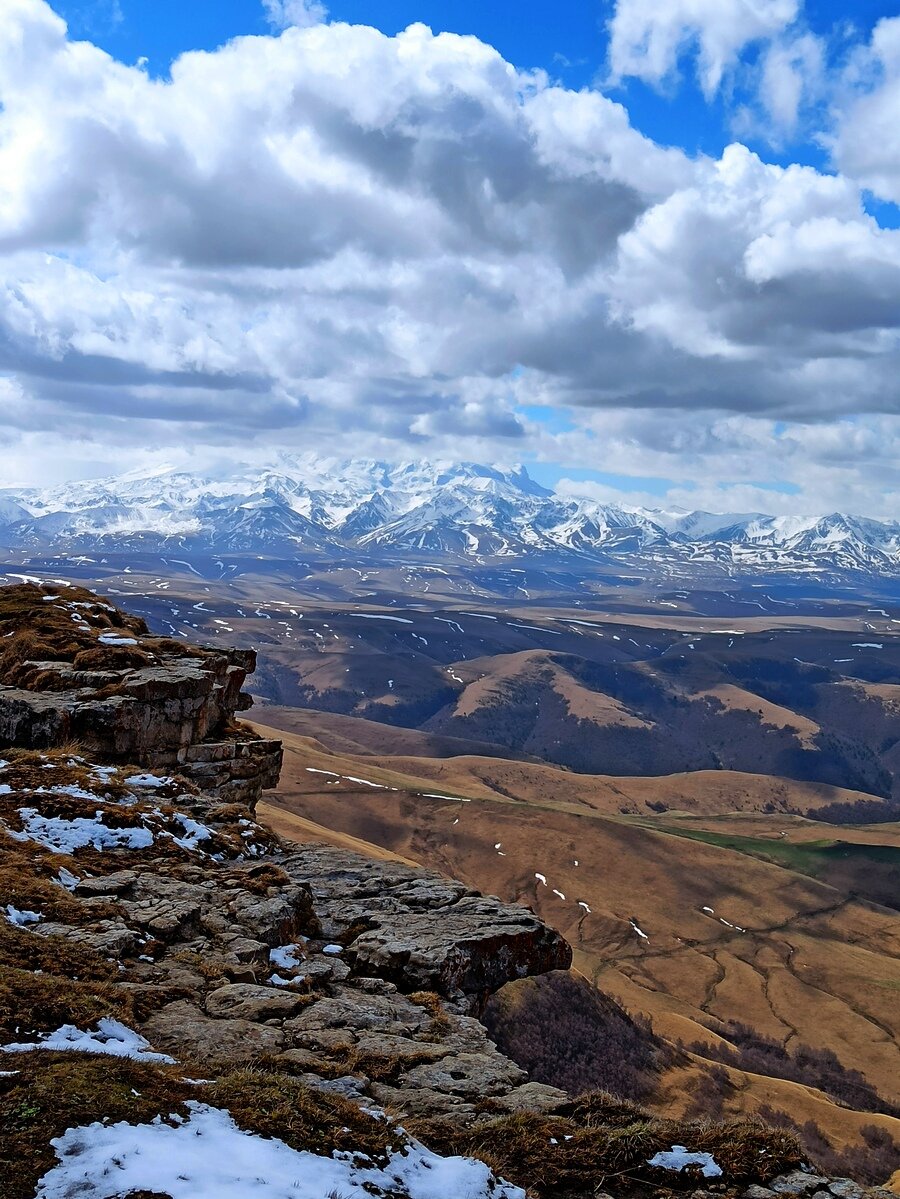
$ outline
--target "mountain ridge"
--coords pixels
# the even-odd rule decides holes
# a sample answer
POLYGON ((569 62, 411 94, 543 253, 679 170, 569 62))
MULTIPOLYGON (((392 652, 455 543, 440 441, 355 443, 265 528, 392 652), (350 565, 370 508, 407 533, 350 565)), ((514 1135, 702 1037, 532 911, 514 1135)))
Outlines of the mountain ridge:
POLYGON ((539 553, 569 561, 618 562, 664 572, 671 564, 715 565, 727 571, 890 575, 900 574, 900 521, 882 521, 840 512, 802 516, 666 510, 589 500, 555 492, 534 481, 524 467, 505 468, 471 463, 422 462, 394 465, 367 459, 341 461, 309 455, 281 456, 268 467, 234 466, 201 474, 167 467, 154 472, 136 472, 51 487, 0 490, 0 542, 14 548, 91 548, 130 549, 153 542, 219 551, 350 552, 366 556, 409 553, 478 562, 515 559, 539 553))

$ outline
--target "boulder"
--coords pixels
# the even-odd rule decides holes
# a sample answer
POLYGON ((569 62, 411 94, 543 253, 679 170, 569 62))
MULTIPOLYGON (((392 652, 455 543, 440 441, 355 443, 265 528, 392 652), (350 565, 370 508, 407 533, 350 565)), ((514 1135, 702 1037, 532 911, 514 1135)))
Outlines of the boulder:
POLYGON ((285 1019, 295 1014, 306 1002, 304 997, 288 990, 245 983, 232 983, 214 990, 206 997, 205 1008, 208 1015, 216 1018, 243 1019, 263 1022, 272 1019, 285 1019))

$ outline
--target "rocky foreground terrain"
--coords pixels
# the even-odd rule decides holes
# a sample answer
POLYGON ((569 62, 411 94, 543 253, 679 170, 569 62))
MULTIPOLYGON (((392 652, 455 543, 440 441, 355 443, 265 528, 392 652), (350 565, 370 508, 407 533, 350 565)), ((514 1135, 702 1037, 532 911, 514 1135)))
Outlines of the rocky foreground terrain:
POLYGON ((791 1136, 755 1122, 689 1124, 659 1118, 606 1094, 571 1095, 535 1081, 495 1047, 480 1019, 489 998, 517 979, 569 968, 572 952, 563 938, 523 907, 503 903, 434 874, 316 844, 288 844, 255 820, 256 800, 277 781, 281 747, 236 722, 254 655, 193 648, 149 634, 145 625, 85 590, 27 584, 0 590, 0 1158, 2 1199, 245 1199, 356 1199, 512 1199, 696 1192, 769 1199, 781 1195, 861 1199, 865 1187, 817 1175, 791 1136))

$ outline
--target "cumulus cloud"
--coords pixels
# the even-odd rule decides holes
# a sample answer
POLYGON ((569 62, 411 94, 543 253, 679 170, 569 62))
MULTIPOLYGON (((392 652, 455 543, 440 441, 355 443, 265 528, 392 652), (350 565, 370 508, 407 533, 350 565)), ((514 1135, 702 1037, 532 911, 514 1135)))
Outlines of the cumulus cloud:
POLYGON ((682 56, 695 54, 698 81, 708 99, 717 92, 727 71, 735 65, 742 50, 751 43, 773 39, 794 22, 801 8, 800 0, 665 0, 617 0, 615 12, 610 22, 610 64, 614 78, 637 77, 654 86, 660 86, 677 74, 682 56))
MULTIPOLYGON (((0 383, 0 410, 21 454, 74 444, 85 462, 138 459, 148 446, 341 445, 346 453, 425 452, 473 457, 536 456, 577 466, 603 466, 610 453, 624 472, 762 480, 772 430, 789 420, 806 432, 789 455, 779 433, 783 470, 828 457, 809 430, 840 428, 847 419, 888 420, 898 411, 900 236, 866 216, 856 182, 803 167, 775 168, 737 144, 717 161, 659 147, 632 126, 626 109, 597 90, 574 92, 516 68, 479 40, 413 27, 393 38, 366 27, 304 22, 302 11, 278 5, 279 36, 237 38, 217 51, 184 54, 160 80, 72 37, 44 0, 7 0, 0 8, 0 383), (528 414, 567 410, 562 429, 528 414), (756 474, 734 470, 742 455, 756 474)), ((752 27, 743 5, 727 31, 699 42, 711 87, 752 27)), ((788 4, 749 5, 768 29, 791 19, 788 4)), ((790 120, 797 92, 782 80, 771 101, 790 120)), ((842 477, 865 474, 863 445, 842 477)), ((869 476, 870 505, 881 502, 876 474, 869 476)))
POLYGON ((848 88, 838 102, 837 123, 832 148, 836 165, 883 199, 900 203, 900 17, 882 19, 874 29, 870 44, 853 55, 847 75, 848 88))

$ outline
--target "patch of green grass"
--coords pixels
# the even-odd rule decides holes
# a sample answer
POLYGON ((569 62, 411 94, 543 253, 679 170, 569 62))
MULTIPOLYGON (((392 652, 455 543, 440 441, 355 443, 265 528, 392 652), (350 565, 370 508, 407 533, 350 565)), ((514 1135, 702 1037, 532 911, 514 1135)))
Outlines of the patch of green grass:
POLYGON ((900 880, 900 847, 856 844, 832 839, 795 843, 785 840, 777 840, 666 826, 663 831, 682 837, 742 853, 815 878, 822 878, 837 866, 857 867, 861 870, 875 864, 895 869, 900 880))

